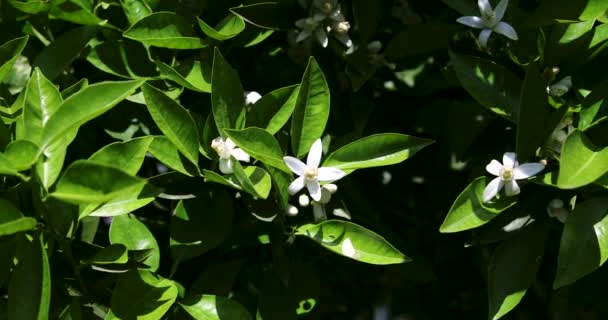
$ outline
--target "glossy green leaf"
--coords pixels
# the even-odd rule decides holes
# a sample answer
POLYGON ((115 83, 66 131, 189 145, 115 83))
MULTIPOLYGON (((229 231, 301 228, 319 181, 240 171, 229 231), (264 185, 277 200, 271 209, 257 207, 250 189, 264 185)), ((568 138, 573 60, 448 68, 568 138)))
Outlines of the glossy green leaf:
POLYGON ((53 80, 58 76, 78 57, 80 53, 86 46, 91 39, 97 34, 98 28, 94 26, 82 26, 66 32, 57 38, 49 45, 43 49, 36 57, 33 62, 33 67, 38 67, 41 71, 49 80, 53 80))
POLYGON ((78 0, 54 0, 52 3, 49 14, 55 18, 61 19, 67 21, 78 24, 89 25, 96 25, 105 22, 93 13, 93 7, 91 2, 78 0))
POLYGON ((294 155, 299 158, 307 154, 314 141, 321 137, 324 131, 329 116, 330 104, 330 95, 329 88, 324 75, 313 56, 311 57, 302 79, 292 117, 291 130, 291 144, 294 155))
POLYGON ((83 203, 101 203, 112 200, 122 194, 133 190, 142 188, 146 181, 140 178, 129 175, 123 171, 115 168, 99 164, 95 162, 86 160, 78 160, 71 164, 65 171, 57 183, 55 190, 51 194, 51 196, 66 202, 78 204, 83 203))
POLYGON ((5 199, 0 198, 0 209, 2 213, 0 216, 0 237, 9 235, 24 231, 30 230, 34 228, 37 223, 36 219, 29 217, 23 217, 23 215, 12 203, 5 199))
POLYGON ((265 199, 268 197, 271 187, 271 179, 269 174, 262 168, 255 166, 250 166, 242 167, 239 162, 235 160, 233 165, 234 171, 234 176, 243 190, 258 198, 265 199))
MULTIPOLYGON (((585 130, 602 121, 607 119, 608 117, 606 113, 608 110, 608 100, 606 100, 606 93, 608 89, 608 82, 604 82, 592 88, 592 91, 583 100, 581 104, 582 108, 579 114, 578 128, 581 130, 585 130)), ((608 23, 606 26, 608 32, 608 23)))
POLYGON ((457 198, 450 209, 445 219, 440 227, 440 232, 445 233, 458 232, 478 227, 486 223, 508 208, 514 205, 517 201, 517 197, 511 197, 501 196, 498 200, 494 199, 487 203, 482 203, 482 195, 486 185, 486 177, 478 177, 469 184, 457 198))
POLYGON ((57 87, 43 75, 40 69, 36 68, 33 73, 28 83, 23 111, 23 136, 19 138, 28 140, 35 143, 40 143, 42 140, 42 132, 44 127, 50 118, 58 109, 62 103, 63 99, 57 87))
POLYGON ((592 142, 586 137, 582 131, 576 130, 569 135, 563 145, 560 160, 560 165, 558 178, 557 182, 559 187, 563 189, 570 189, 580 187, 592 183, 608 172, 608 147, 601 148, 594 146, 592 142))
POLYGON ((211 295, 204 295, 200 296, 190 296, 178 303, 193 319, 200 320, 251 320, 252 318, 246 308, 234 300, 219 296, 211 295))
POLYGON ((198 158, 199 136, 196 125, 190 113, 180 105, 161 91, 145 83, 143 90, 148 110, 155 122, 161 130, 178 149, 186 157, 194 164, 198 164, 198 158))
POLYGON ((30 36, 26 36, 14 39, 9 41, 5 43, 0 46, 0 80, 3 80, 9 72, 13 66, 16 60, 19 56, 25 47, 30 36))
POLYGON ((247 126, 264 128, 270 133, 274 135, 287 123, 294 110, 299 90, 299 84, 286 87, 280 88, 265 95, 252 105, 250 110, 247 114, 247 126))
POLYGON ((471 56, 461 55, 449 50, 450 58, 455 72, 461 85, 467 90, 472 97, 482 105, 495 113, 512 121, 515 122, 517 113, 519 109, 519 101, 522 81, 505 68, 489 60, 471 56))
POLYGON ((135 91, 143 83, 142 79, 133 81, 113 82, 104 82, 91 85, 66 99, 55 113, 50 117, 43 130, 41 145, 41 149, 45 149, 53 142, 69 132, 109 110, 135 91), (84 104, 88 108, 81 108, 84 104))
POLYGON ((49 311, 51 298, 51 277, 49 263, 44 243, 40 234, 36 234, 32 240, 25 235, 22 235, 19 240, 16 252, 18 263, 12 274, 8 290, 8 319, 30 319, 43 320, 50 319, 49 311))
POLYGON ((254 158, 266 164, 277 168, 287 173, 291 173, 291 171, 285 164, 282 158, 283 156, 283 152, 277 140, 269 133, 263 129, 252 127, 241 130, 225 130, 225 132, 230 139, 238 146, 254 158))
POLYGON ((537 223, 526 228, 512 238, 505 241, 495 250, 490 261, 488 273, 489 319, 496 320, 501 318, 519 304, 527 290, 536 281, 536 274, 541 264, 545 248, 545 243, 547 236, 547 226, 537 223))
POLYGON ((6 158, 9 160, 18 171, 28 170, 34 165, 37 160, 38 146, 30 141, 26 140, 15 140, 9 144, 6 148, 5 153, 6 158))
POLYGON ((120 277, 113 292, 110 304, 110 311, 105 319, 110 320, 120 319, 125 320, 135 319, 140 320, 158 320, 162 318, 175 301, 178 295, 178 290, 176 284, 172 281, 145 270, 131 270, 124 274, 120 277))
POLYGON ((12 163, 4 154, 0 153, 0 175, 18 175, 18 171, 17 169, 12 163))
POLYGON ((539 66, 535 63, 530 63, 527 69, 521 92, 520 107, 517 119, 516 154, 519 160, 523 161, 534 156, 538 147, 544 143, 563 117, 568 108, 563 106, 557 110, 548 104, 548 98, 546 89, 547 85, 539 70, 539 66), (538 120, 543 118, 543 122, 538 120))
POLYGON ((66 155, 68 146, 75 138, 78 132, 78 128, 74 128, 60 136, 60 137, 49 144, 44 151, 42 158, 36 165, 36 173, 43 186, 47 189, 53 185, 61 173, 66 155))
POLYGON ((200 193, 193 199, 182 200, 177 205, 171 218, 170 227, 170 242, 171 254, 174 260, 182 261, 196 257, 218 246, 229 235, 232 228, 233 214, 233 200, 229 197, 228 193, 221 190, 216 191, 200 193))
POLYGON ((65 99, 87 87, 89 84, 88 80, 85 77, 74 84, 64 89, 61 93, 62 98, 65 99))
POLYGON ((433 140, 418 138, 417 137, 393 133, 386 133, 372 135, 353 142, 342 147, 330 154, 322 164, 326 167, 336 167, 345 170, 351 170, 396 164, 405 160, 412 156, 420 150, 434 142, 433 140))
POLYGON ((150 146, 149 152, 161 162, 170 168, 186 175, 191 176, 196 176, 200 174, 198 168, 189 160, 182 155, 174 144, 165 136, 155 136, 154 140, 150 146))
POLYGON ((560 243, 556 274, 553 287, 558 288, 572 283, 600 267, 608 258, 608 198, 592 198, 581 203, 577 203, 573 211, 568 216, 566 220, 560 243))
POLYGON ((113 263, 123 264, 128 262, 128 254, 126 246, 122 244, 111 244, 98 252, 92 257, 86 261, 86 263, 95 264, 115 264, 113 263))
POLYGON ((161 78, 171 80, 184 87, 194 91, 211 93, 211 65, 198 61, 194 61, 189 61, 183 62, 175 68, 174 68, 161 61, 156 61, 161 74, 161 78))
POLYGON ((214 58, 212 70, 212 87, 211 98, 212 110, 216 125, 221 135, 224 135, 223 129, 240 129, 244 127, 246 115, 245 102, 243 88, 236 70, 233 69, 223 57, 218 48, 214 48, 214 58))
POLYGON ((117 168, 131 175, 136 175, 143 163, 146 154, 154 138, 151 136, 135 138, 124 142, 117 142, 106 145, 89 157, 89 160, 103 165, 117 168))
POLYGON ((7 2, 17 9, 23 12, 32 14, 36 14, 50 10, 51 4, 49 1, 41 0, 28 0, 24 1, 14 0, 10 0, 7 2))
POLYGON ((153 12, 149 5, 143 0, 120 0, 123 9, 128 20, 130 25, 134 24, 138 21, 149 15, 153 12))
POLYGON ((153 235, 146 226, 146 225, 139 221, 136 216, 129 214, 113 217, 109 233, 110 244, 122 244, 126 246, 128 250, 139 250, 148 249, 152 250, 150 256, 143 262, 150 267, 150 270, 155 271, 158 269, 160 261, 160 250, 157 242, 153 235))
POLYGON ((225 18, 214 28, 210 26, 198 17, 197 20, 198 24, 202 31, 209 37, 216 40, 226 40, 234 37, 245 29, 245 23, 243 19, 237 15, 231 14, 225 18))
POLYGON ((400 252, 381 236, 356 224, 341 220, 329 220, 316 224, 309 224, 298 227, 295 235, 305 236, 315 241, 324 247, 334 252, 349 258, 365 263, 381 265, 404 263, 412 260, 400 252))
POLYGON ((130 28, 123 33, 124 37, 141 42, 146 45, 174 49, 197 49, 205 47, 207 45, 197 36, 189 22, 182 17, 172 12, 155 12, 139 20, 130 28))
POLYGON ((109 217, 121 215, 129 213, 141 208, 155 200, 155 199, 163 190, 148 183, 137 187, 129 189, 110 200, 101 204, 92 204, 82 207, 80 214, 80 218, 87 216, 109 217))
POLYGON ((238 181, 234 181, 237 179, 229 179, 232 177, 228 177, 230 176, 225 177, 213 171, 203 169, 203 174, 206 180, 206 182, 212 182, 217 183, 233 188, 240 190, 242 190, 242 188, 238 183, 238 181))
POLYGON ((92 64, 99 69, 105 72, 122 77, 132 79, 157 77, 156 65, 150 59, 145 47, 140 43, 124 39, 126 40, 108 41, 96 45, 92 48, 86 58, 92 64))

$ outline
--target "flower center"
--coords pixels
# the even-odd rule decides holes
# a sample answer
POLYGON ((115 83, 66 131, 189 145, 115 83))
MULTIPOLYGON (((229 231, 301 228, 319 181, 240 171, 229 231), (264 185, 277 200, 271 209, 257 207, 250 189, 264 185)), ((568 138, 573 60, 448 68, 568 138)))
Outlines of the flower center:
POLYGON ((311 167, 307 168, 304 174, 304 178, 308 181, 316 181, 318 178, 318 168, 309 168, 311 167))
POLYGON ((226 145, 224 141, 213 141, 212 143, 212 147, 217 153, 220 158, 225 159, 229 159, 231 155, 231 151, 226 145))
POLYGON ((341 22, 340 21, 337 25, 336 30, 338 33, 342 33, 343 34, 347 33, 350 28, 350 26, 349 22, 345 21, 341 22))
POLYGON ((501 173, 502 180, 509 181, 513 179, 513 168, 509 166, 503 166, 501 173))
POLYGON ((495 26, 496 22, 496 15, 494 11, 493 10, 491 11, 482 13, 482 18, 486 26, 491 28, 495 26))

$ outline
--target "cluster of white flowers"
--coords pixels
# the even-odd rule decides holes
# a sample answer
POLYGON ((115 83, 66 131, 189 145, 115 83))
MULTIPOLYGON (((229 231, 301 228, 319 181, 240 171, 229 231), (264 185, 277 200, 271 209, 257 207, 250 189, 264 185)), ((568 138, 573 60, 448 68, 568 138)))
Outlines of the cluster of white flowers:
POLYGON ((352 47, 352 41, 348 34, 350 28, 350 24, 342 13, 340 6, 336 0, 314 0, 310 9, 310 13, 308 17, 296 21, 295 25, 300 29, 297 36, 296 41, 299 42, 303 41, 314 35, 318 42, 325 48, 328 44, 328 35, 332 36, 338 40, 347 47, 352 47))
POLYGON ((541 163, 531 163, 519 164, 516 159, 516 154, 512 152, 508 152, 503 155, 503 160, 502 165, 498 160, 493 160, 486 166, 486 170, 497 177, 488 184, 484 190, 483 195, 483 203, 487 202, 494 198, 503 187, 504 185, 506 195, 511 196, 519 194, 520 190, 516 180, 526 179, 535 175, 544 169, 545 165, 541 163))
POLYGON ((482 48, 486 48, 488 40, 492 33, 495 32, 503 35, 512 40, 518 40, 517 34, 513 27, 505 22, 502 21, 508 5, 508 0, 501 0, 494 10, 488 0, 478 0, 478 5, 481 17, 475 16, 464 16, 457 19, 457 22, 473 28, 482 29, 479 35, 479 42, 482 48))

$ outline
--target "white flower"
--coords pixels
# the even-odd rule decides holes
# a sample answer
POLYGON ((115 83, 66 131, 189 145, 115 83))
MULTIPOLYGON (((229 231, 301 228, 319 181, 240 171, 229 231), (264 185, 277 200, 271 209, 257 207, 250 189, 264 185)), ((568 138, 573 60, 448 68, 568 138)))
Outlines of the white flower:
POLYGON ((324 47, 326 47, 328 43, 328 38, 323 25, 321 21, 325 19, 325 16, 321 15, 314 15, 316 16, 304 18, 296 21, 295 25, 302 30, 300 30, 296 39, 296 42, 300 42, 308 38, 313 34, 314 34, 318 42, 324 47))
POLYGON ((479 35, 479 42, 484 49, 487 45, 488 39, 493 31, 501 34, 513 40, 518 40, 517 34, 513 27, 506 23, 501 21, 504 16, 508 4, 508 0, 501 0, 496 7, 494 11, 488 0, 478 0, 478 6, 482 17, 472 16, 464 16, 457 19, 457 22, 478 29, 483 29, 479 35))
POLYGON ((564 202, 560 199, 553 199, 548 203, 547 208, 547 212, 549 216, 557 219, 564 224, 569 214, 568 209, 564 208, 564 202))
POLYGON ((570 89, 572 86, 572 80, 571 76, 567 76, 565 77, 559 81, 549 86, 547 86, 547 92, 550 96, 555 97, 560 97, 567 93, 570 89))
POLYGON ((312 199, 320 202, 322 194, 321 187, 319 182, 327 182, 339 180, 346 175, 341 169, 330 167, 319 167, 322 154, 322 144, 321 139, 317 139, 312 145, 307 157, 307 163, 305 164, 297 158, 287 156, 283 158, 286 164, 295 174, 300 175, 288 186, 288 192, 292 195, 298 192, 306 186, 312 199))
POLYGON ((516 159, 516 154, 512 152, 508 152, 503 155, 503 162, 502 164, 496 160, 492 160, 486 167, 486 170, 497 177, 488 184, 484 190, 483 195, 483 203, 487 202, 496 196, 496 195, 505 185, 505 191, 507 196, 510 196, 519 194, 520 190, 516 180, 525 179, 533 176, 543 170, 545 166, 540 163, 527 163, 519 165, 516 159))
POLYGON ((233 157, 237 160, 246 162, 250 162, 250 156, 243 150, 239 148, 236 148, 236 146, 232 140, 228 138, 217 137, 212 141, 211 146, 217 153, 219 157, 219 167, 221 172, 225 174, 231 174, 233 171, 233 157))
POLYGON ((246 106, 247 105, 248 105, 256 103, 261 97, 261 96, 258 92, 254 91, 244 92, 246 106))

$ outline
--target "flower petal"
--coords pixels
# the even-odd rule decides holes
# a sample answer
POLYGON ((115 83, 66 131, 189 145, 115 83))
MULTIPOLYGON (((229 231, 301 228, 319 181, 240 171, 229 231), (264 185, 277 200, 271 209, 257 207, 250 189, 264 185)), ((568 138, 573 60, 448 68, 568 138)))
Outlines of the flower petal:
POLYGON ((488 40, 492 33, 492 30, 490 29, 483 29, 480 33, 478 38, 481 46, 481 47, 486 49, 488 40))
POLYGON ((304 188, 304 181, 305 183, 304 177, 297 177, 288 187, 288 191, 290 195, 294 195, 295 194, 304 188))
POLYGON ((347 47, 351 47, 353 43, 352 42, 352 41, 348 35, 349 34, 335 33, 334 32, 334 37, 340 41, 343 45, 347 47))
POLYGON ((227 138, 225 142, 226 147, 231 150, 235 148, 236 146, 236 144, 229 138, 227 138))
POLYGON ((232 158, 225 159, 221 158, 219 160, 219 168, 221 172, 225 174, 229 174, 233 173, 233 162, 232 158))
POLYGON ((525 179, 533 176, 537 174, 542 171, 545 167, 543 164, 539 163, 525 163, 513 169, 514 180, 515 179, 525 179))
POLYGON ((315 35, 318 41, 324 48, 327 47, 328 43, 328 38, 326 32, 322 29, 324 28, 317 28, 315 31, 315 35))
POLYGON ((283 157, 283 159, 286 164, 290 169, 291 171, 300 176, 304 175, 306 171, 309 168, 303 162, 296 158, 289 156, 285 156, 287 157, 283 157))
POLYGON ((318 168, 322 155, 322 143, 321 139, 317 139, 312 145, 308 154, 307 159, 306 165, 310 168, 318 168))
POLYGON ((503 156, 503 166, 507 167, 511 167, 511 168, 515 167, 516 163, 516 154, 513 152, 505 152, 503 156))
POLYGON ((329 167, 323 167, 318 169, 318 181, 326 182, 327 181, 335 181, 340 179, 346 175, 343 171, 337 168, 329 167))
POLYGON ((312 199, 318 202, 321 198, 321 194, 322 196, 320 185, 318 181, 306 181, 306 186, 312 199))
POLYGON ((482 19, 480 17, 474 16, 465 16, 461 17, 456 20, 457 22, 473 28, 477 28, 479 29, 484 28, 484 24, 482 19))
POLYGON ((516 32, 513 27, 508 24, 504 22, 500 22, 494 27, 494 31, 503 35, 512 40, 518 40, 518 37, 516 32))
POLYGON ((296 37, 296 42, 300 42, 310 37, 311 33, 310 31, 306 30, 301 30, 298 34, 297 39, 296 37))
POLYGON ((489 4, 489 0, 478 0, 478 6, 481 14, 488 14, 492 13, 492 8, 490 2, 489 4))
POLYGON ((493 159, 486 167, 487 172, 488 172, 493 175, 498 176, 500 175, 500 171, 503 167, 501 163, 496 160, 493 159))
POLYGON ((501 0, 496 7, 494 11, 496 17, 496 21, 501 21, 503 18, 506 11, 506 9, 508 5, 508 0, 501 0))
POLYGON ((231 151, 231 155, 236 159, 240 161, 249 162, 250 160, 250 155, 243 150, 239 148, 236 148, 231 151))
POLYGON ((507 196, 511 196, 516 195, 520 193, 520 188, 515 180, 511 180, 505 183, 505 192, 507 196))
POLYGON ((498 177, 494 179, 489 183, 488 184, 484 190, 483 195, 483 201, 484 203, 489 201, 496 196, 496 195, 502 188, 504 184, 503 180, 499 177, 498 177))

